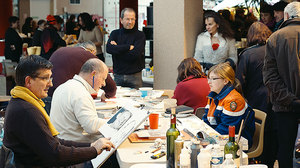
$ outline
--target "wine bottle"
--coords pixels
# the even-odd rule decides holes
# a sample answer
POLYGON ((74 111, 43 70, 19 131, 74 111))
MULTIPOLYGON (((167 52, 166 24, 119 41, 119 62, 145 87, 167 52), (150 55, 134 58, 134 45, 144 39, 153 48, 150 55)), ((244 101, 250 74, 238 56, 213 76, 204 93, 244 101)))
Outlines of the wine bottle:
POLYGON ((167 139, 167 168, 175 168, 175 154, 174 156, 175 150, 175 141, 179 135, 179 132, 177 128, 176 127, 176 110, 177 109, 173 108, 171 110, 171 123, 170 127, 167 131, 166 135, 167 139))
POLYGON ((229 139, 227 143, 225 144, 224 151, 224 155, 228 154, 232 154, 232 157, 236 164, 239 165, 239 154, 238 149, 239 151, 239 146, 235 140, 235 126, 229 126, 229 139))

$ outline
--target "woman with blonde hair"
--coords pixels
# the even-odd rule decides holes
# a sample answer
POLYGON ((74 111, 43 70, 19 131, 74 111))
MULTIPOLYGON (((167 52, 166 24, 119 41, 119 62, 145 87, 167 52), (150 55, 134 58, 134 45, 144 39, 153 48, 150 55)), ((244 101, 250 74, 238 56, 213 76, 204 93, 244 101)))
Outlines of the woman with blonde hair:
POLYGON ((199 62, 193 58, 185 58, 180 64, 177 69, 178 70, 177 85, 175 89, 173 99, 174 97, 177 101, 177 105, 185 105, 194 108, 194 112, 197 108, 201 107, 205 107, 207 100, 207 96, 209 92, 209 88, 206 77, 202 70, 201 66, 199 62))
POLYGON ((227 63, 222 63, 212 67, 208 72, 208 83, 210 87, 210 92, 208 96, 208 102, 205 108, 205 115, 203 116, 203 120, 218 132, 223 135, 228 133, 228 126, 236 126, 236 134, 239 129, 242 120, 245 119, 245 126, 241 135, 247 139, 250 148, 252 144, 252 139, 255 129, 254 116, 254 112, 250 106, 246 102, 242 96, 235 88, 239 84, 235 78, 235 73, 231 66, 227 63))

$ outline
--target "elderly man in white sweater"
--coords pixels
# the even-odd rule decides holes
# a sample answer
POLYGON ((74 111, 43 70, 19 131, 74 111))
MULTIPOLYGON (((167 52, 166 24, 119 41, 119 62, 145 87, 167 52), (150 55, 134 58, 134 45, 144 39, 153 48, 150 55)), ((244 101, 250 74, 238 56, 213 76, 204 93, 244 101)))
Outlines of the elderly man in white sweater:
POLYGON ((92 142, 99 138, 100 134, 98 130, 105 122, 103 119, 98 118, 94 102, 91 94, 98 92, 101 87, 105 85, 105 80, 107 76, 108 72, 108 68, 101 60, 97 59, 89 59, 82 67, 80 71, 79 75, 75 75, 74 77, 58 87, 55 91, 52 98, 52 102, 50 116, 51 121, 55 127, 60 133, 58 136, 63 139, 76 141, 81 142, 92 142), (89 133, 84 135, 83 132, 89 133))

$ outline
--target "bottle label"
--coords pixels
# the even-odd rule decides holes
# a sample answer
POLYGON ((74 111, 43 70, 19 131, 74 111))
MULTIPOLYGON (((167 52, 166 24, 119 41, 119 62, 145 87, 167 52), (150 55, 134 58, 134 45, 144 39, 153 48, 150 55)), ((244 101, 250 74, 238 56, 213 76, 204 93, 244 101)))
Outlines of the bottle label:
POLYGON ((212 157, 211 161, 211 165, 221 165, 223 162, 223 157, 212 157))

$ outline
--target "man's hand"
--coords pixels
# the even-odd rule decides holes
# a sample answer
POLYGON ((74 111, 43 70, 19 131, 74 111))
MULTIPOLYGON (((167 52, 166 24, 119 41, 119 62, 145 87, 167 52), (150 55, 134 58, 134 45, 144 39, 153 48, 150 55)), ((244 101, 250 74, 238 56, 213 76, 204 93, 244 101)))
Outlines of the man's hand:
POLYGON ((133 50, 134 48, 134 46, 132 45, 130 45, 130 50, 133 50))
POLYGON ((111 41, 110 44, 112 45, 116 45, 118 44, 114 41, 111 41))
POLYGON ((115 147, 110 140, 110 138, 99 138, 98 140, 92 143, 91 142, 91 147, 94 147, 97 151, 98 156, 103 150, 109 151, 112 149, 110 148, 115 148, 115 147))
POLYGON ((105 95, 105 91, 101 96, 101 101, 105 101, 107 99, 105 95))

